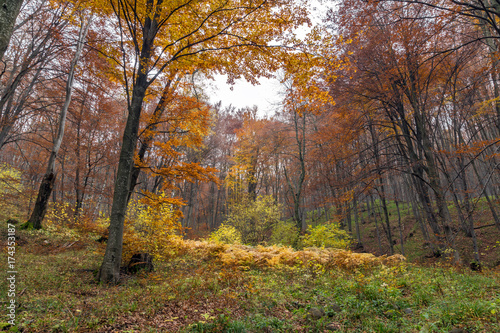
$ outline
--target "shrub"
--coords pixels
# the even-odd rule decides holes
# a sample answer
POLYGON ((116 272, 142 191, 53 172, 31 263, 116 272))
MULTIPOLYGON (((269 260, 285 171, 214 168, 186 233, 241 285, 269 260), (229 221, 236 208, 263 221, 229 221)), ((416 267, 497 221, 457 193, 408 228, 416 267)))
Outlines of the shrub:
POLYGON ((20 207, 24 206, 23 198, 20 196, 24 189, 22 183, 22 176, 21 172, 7 164, 0 164, 0 219, 6 219, 12 217, 19 218, 22 214, 19 208, 20 207))
POLYGON ((238 202, 233 204, 229 208, 230 212, 225 222, 225 224, 233 226, 241 233, 242 241, 246 244, 256 245, 264 241, 269 235, 276 224, 280 221, 281 215, 281 207, 275 203, 273 196, 258 196, 255 201, 247 196, 238 202))
POLYGON ((46 215, 44 223, 47 227, 52 226, 59 228, 66 228, 69 226, 75 226, 77 219, 75 216, 75 210, 74 205, 72 205, 68 202, 63 202, 59 203, 49 203, 49 208, 46 215))
POLYGON ((309 226, 308 229, 308 234, 305 235, 302 240, 302 245, 305 247, 332 248, 341 249, 346 249, 349 247, 351 240, 349 234, 344 230, 340 229, 339 225, 334 223, 330 223, 328 224, 324 224, 313 227, 309 226))
POLYGON ((137 203, 131 204, 125 222, 123 259, 128 260, 134 253, 149 253, 157 260, 164 260, 177 254, 182 242, 183 229, 180 222, 179 215, 173 204, 169 203, 165 194, 161 194, 158 201, 154 204, 149 205, 141 203, 137 203))
POLYGON ((287 221, 280 221, 274 226, 270 240, 270 243, 278 245, 296 247, 298 242, 299 236, 299 231, 295 224, 295 223, 287 221))
POLYGON ((252 247, 239 244, 226 244, 213 242, 188 240, 183 242, 184 252, 203 260, 214 259, 219 260, 224 266, 233 267, 277 267, 281 268, 288 267, 292 269, 301 268, 306 268, 315 274, 318 274, 329 268, 337 267, 349 271, 368 268, 383 265, 393 267, 401 267, 406 258, 400 255, 377 257, 369 253, 354 253, 348 250, 330 248, 326 249, 313 248, 297 251, 289 247, 269 246, 268 247, 260 246, 252 247))
POLYGON ((211 240, 218 243, 231 244, 240 244, 242 243, 242 239, 241 234, 234 226, 222 224, 221 225, 216 231, 211 234, 210 239, 211 240))

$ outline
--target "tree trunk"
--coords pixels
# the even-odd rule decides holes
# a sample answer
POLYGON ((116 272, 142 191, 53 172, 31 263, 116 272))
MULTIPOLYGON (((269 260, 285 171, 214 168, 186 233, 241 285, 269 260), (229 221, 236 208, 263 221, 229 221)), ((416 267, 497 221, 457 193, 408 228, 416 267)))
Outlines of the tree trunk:
POLYGON ((123 138, 114 190, 113 201, 110 219, 109 234, 105 255, 99 273, 99 281, 107 283, 118 283, 120 276, 120 271, 123 243, 123 236, 125 215, 128 202, 132 168, 134 165, 134 156, 137 140, 142 105, 145 95, 147 84, 147 76, 141 72, 145 70, 140 67, 138 78, 133 90, 133 94, 123 138))
POLYGON ((356 233, 356 237, 358 244, 358 245, 362 243, 361 240, 360 232, 359 219, 358 206, 357 199, 355 196, 353 204, 354 212, 354 217, 356 233))
POLYGON ((398 199, 396 199, 395 202, 396 207, 398 216, 398 224, 400 236, 401 250, 403 256, 405 256, 404 246, 404 242, 403 229, 401 221, 401 216, 400 212, 398 199))
POLYGON ((88 30, 91 23, 92 17, 90 17, 87 23, 82 25, 80 29, 76 52, 71 62, 68 77, 66 84, 66 94, 65 101, 60 114, 59 119, 58 131, 49 159, 47 169, 40 186, 35 206, 30 218, 27 223, 23 225, 23 228, 28 228, 41 229, 43 219, 47 210, 47 205, 54 186, 56 176, 55 171, 55 164, 60 147, 61 146, 64 134, 66 118, 68 109, 71 102, 74 79, 75 69, 80 57, 88 30))
POLYGON ((120 268, 122 256, 124 223, 129 196, 132 172, 134 165, 134 158, 138 137, 138 133, 143 103, 146 95, 146 91, 150 83, 148 80, 149 64, 153 47, 153 43, 157 30, 157 23, 155 19, 147 16, 145 20, 143 35, 142 48, 139 58, 139 65, 137 69, 135 82, 132 91, 132 98, 129 105, 127 120, 123 136, 117 173, 114 189, 113 201, 110 218, 109 235, 105 253, 98 277, 99 282, 117 284, 120 278, 120 268))
POLYGON ((373 155, 375 160, 376 166, 376 171, 378 175, 379 184, 379 188, 378 193, 380 197, 384 214, 384 218, 386 225, 386 235, 388 239, 390 250, 390 255, 394 254, 394 246, 392 238, 392 232, 390 224, 387 206, 386 197, 385 181, 382 173, 381 164, 379 153, 379 139, 377 134, 374 128, 372 120, 370 116, 369 121, 369 126, 372 139, 373 143, 373 155))
POLYGON ((345 218, 346 224, 348 228, 349 233, 353 234, 352 233, 352 218, 351 211, 352 209, 350 204, 346 204, 346 209, 345 207, 346 213, 345 218))
POLYGON ((378 253, 383 254, 384 252, 382 247, 380 233, 377 218, 378 220, 378 216, 376 214, 375 207, 375 203, 372 195, 370 195, 370 198, 372 210, 372 216, 374 220, 376 228, 376 232, 378 245, 379 249, 380 252, 378 253))
MULTIPOLYGON (((169 99, 172 91, 171 86, 173 80, 168 80, 163 90, 162 94, 151 119, 151 123, 147 127, 150 132, 153 133, 155 132, 158 126, 157 122, 162 116, 164 112, 167 105, 170 101, 169 99)), ((144 162, 145 157, 148 150, 149 150, 154 139, 154 134, 151 134, 143 139, 139 149, 138 155, 138 159, 140 162, 144 162)), ((136 186, 141 170, 139 166, 134 165, 132 171, 130 184, 128 197, 127 201, 129 202, 136 186)), ((172 89, 175 90, 175 87, 172 89)))
POLYGON ((298 229, 299 228, 302 233, 306 232, 307 225, 306 227, 305 219, 302 215, 306 213, 301 208, 301 204, 303 187, 306 175, 305 160, 306 146, 306 114, 305 112, 299 115, 298 110, 293 110, 293 123, 295 134, 295 139, 297 144, 298 152, 299 170, 300 170, 298 178, 293 184, 287 172, 286 165, 283 166, 284 175, 292 195, 294 205, 293 210, 293 218, 298 229), (302 118, 302 121, 299 128, 299 118, 302 118), (302 137, 299 135, 302 134, 302 137))
POLYGON ((35 205, 30 218, 26 224, 23 224, 22 228, 28 228, 41 229, 42 225, 41 224, 42 220, 46 213, 47 208, 47 204, 49 200, 54 186, 55 178, 55 173, 46 173, 43 178, 40 185, 35 205))
POLYGON ((474 159, 471 163, 474 171, 477 177, 479 183, 481 187, 481 191, 480 196, 483 195, 485 198, 492 214, 494 222, 495 222, 495 226, 500 230, 500 218, 496 211, 495 207, 491 201, 489 193, 488 194, 487 187, 488 183, 486 183, 482 180, 486 177, 480 175, 474 159))
POLYGON ((0 61, 3 60, 4 53, 6 51, 13 33, 14 26, 21 7, 23 3, 23 0, 0 0, 0 61))

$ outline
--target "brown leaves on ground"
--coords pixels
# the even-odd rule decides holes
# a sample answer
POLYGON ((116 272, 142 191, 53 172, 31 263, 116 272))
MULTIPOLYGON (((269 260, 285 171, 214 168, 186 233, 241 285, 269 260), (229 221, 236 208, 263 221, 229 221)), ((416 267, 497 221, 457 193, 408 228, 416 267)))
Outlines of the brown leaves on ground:
POLYGON ((116 332, 122 332, 126 330, 136 329, 142 329, 145 327, 154 327, 156 332, 177 332, 182 328, 193 323, 203 321, 211 321, 218 315, 229 311, 233 318, 243 316, 245 312, 239 306, 235 300, 227 297, 211 297, 197 300, 193 299, 178 301, 169 301, 158 311, 152 315, 148 315, 139 311, 135 313, 118 318, 114 324, 105 326, 98 331, 107 333, 116 332))

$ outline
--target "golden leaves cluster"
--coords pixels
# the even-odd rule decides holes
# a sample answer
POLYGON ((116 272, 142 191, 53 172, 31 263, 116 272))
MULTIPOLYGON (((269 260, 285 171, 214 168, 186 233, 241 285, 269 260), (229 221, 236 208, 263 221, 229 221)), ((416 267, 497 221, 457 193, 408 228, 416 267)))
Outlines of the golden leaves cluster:
POLYGON ((182 241, 183 230, 178 212, 174 206, 181 204, 177 199, 169 197, 166 193, 156 195, 155 199, 145 203, 137 202, 130 205, 125 223, 124 240, 124 253, 123 257, 125 261, 129 259, 134 254, 139 252, 148 253, 154 256, 155 260, 164 260, 176 254, 176 244, 182 241))

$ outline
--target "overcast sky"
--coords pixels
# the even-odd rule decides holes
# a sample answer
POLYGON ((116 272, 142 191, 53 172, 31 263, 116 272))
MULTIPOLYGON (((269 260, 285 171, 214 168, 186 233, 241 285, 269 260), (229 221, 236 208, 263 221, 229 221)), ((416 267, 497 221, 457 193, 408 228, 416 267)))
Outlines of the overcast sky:
POLYGON ((231 104, 237 108, 242 108, 247 106, 251 107, 256 104, 259 110, 259 114, 263 115, 267 114, 272 115, 279 106, 282 99, 280 95, 281 86, 277 79, 269 79, 263 78, 259 80, 260 84, 255 86, 243 79, 237 80, 231 91, 231 86, 226 83, 226 76, 218 75, 215 80, 211 82, 208 91, 211 103, 215 103, 221 100, 223 108, 231 104))

